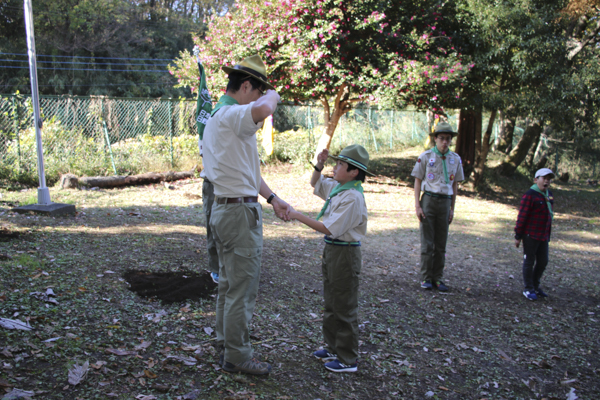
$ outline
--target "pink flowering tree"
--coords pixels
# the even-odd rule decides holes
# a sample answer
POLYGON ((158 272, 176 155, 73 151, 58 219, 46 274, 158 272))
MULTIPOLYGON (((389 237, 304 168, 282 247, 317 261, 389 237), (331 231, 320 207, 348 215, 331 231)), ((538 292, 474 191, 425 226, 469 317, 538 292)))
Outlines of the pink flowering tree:
MULTIPOLYGON (((340 118, 360 102, 383 107, 402 107, 409 105, 440 112, 458 96, 460 85, 469 69, 462 61, 444 27, 444 20, 434 1, 393 2, 377 0, 281 0, 275 1, 239 0, 231 11, 223 16, 214 16, 211 20, 205 38, 195 38, 195 42, 200 48, 200 57, 207 71, 209 88, 215 97, 219 97, 226 85, 226 75, 219 69, 223 65, 233 65, 252 54, 259 54, 266 63, 270 80, 284 100, 296 103, 319 102, 324 108, 324 128, 317 150, 328 148, 340 118)), ((178 78, 180 86, 189 86, 194 92, 198 81, 198 71, 193 56, 188 52, 183 52, 170 71, 178 78)))

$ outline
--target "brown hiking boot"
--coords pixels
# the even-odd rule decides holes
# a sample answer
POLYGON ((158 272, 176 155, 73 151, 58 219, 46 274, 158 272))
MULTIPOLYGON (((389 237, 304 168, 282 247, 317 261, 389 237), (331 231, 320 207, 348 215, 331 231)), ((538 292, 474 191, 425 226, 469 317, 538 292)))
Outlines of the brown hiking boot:
POLYGON ((223 370, 234 373, 239 372, 247 374, 256 375, 263 375, 268 374, 271 370, 271 365, 265 362, 262 362, 255 358, 251 358, 251 359, 236 365, 226 361, 223 366, 223 370))

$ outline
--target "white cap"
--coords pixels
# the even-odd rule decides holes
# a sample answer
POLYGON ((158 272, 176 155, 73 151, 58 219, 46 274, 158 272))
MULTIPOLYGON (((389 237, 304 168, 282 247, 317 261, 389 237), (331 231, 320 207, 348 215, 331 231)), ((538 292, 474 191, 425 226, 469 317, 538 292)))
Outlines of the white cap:
POLYGON ((548 175, 552 175, 551 178, 553 179, 555 176, 551 169, 547 168, 543 168, 536 171, 535 175, 535 179, 536 179, 541 176, 542 177, 544 177, 548 175))

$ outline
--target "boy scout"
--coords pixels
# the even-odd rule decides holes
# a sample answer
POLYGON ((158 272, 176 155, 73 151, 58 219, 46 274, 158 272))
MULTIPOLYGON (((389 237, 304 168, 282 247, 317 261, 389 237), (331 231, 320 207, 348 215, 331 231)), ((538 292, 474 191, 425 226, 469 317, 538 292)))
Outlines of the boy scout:
POLYGON ((327 347, 313 353, 315 357, 328 362, 324 366, 332 372, 356 372, 358 353, 358 297, 359 277, 362 263, 360 241, 366 234, 367 222, 367 211, 361 183, 365 180, 369 158, 367 151, 361 145, 351 145, 342 150, 338 157, 331 157, 337 160, 333 179, 323 179, 321 172, 328 157, 328 150, 324 150, 317 156, 317 163, 311 179, 311 184, 314 188, 314 194, 326 201, 316 221, 294 210, 290 212, 289 217, 295 219, 324 234, 325 245, 322 260, 324 295, 323 334, 327 347), (323 215, 323 223, 317 220, 323 215))
POLYGON ((458 181, 464 180, 464 176, 461 159, 457 154, 449 150, 452 139, 456 134, 447 122, 439 122, 431 135, 435 140, 435 147, 420 154, 412 173, 415 178, 414 191, 416 214, 420 222, 421 246, 421 262, 422 288, 430 290, 434 287, 443 292, 448 291, 448 287, 443 283, 443 273, 449 225, 453 220, 458 181), (421 199, 421 191, 425 192, 421 199))
POLYGON ((258 359, 253 353, 249 335, 249 323, 252 317, 258 290, 263 242, 262 219, 262 208, 258 200, 258 194, 264 197, 273 207, 278 217, 286 220, 290 207, 286 202, 278 198, 269 188, 261 176, 259 155, 257 150, 256 133, 265 118, 274 113, 280 98, 272 85, 267 82, 265 65, 257 54, 247 58, 234 67, 221 67, 230 76, 226 91, 214 108, 205 128, 203 144, 204 148, 203 157, 207 179, 214 185, 215 200, 211 209, 210 226, 216 243, 220 267, 216 317, 217 346, 224 349, 223 370, 230 372, 239 372, 258 375, 267 374, 271 371, 271 365, 258 359))

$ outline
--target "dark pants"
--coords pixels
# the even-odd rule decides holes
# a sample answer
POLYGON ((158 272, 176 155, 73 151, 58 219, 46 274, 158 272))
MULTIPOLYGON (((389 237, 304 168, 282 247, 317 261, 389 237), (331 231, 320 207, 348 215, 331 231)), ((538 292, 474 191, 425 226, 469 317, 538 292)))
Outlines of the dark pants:
POLYGON ((336 354, 339 361, 348 365, 356 363, 358 356, 358 297, 359 279, 362 263, 361 251, 359 246, 338 246, 326 243, 323 253, 322 267, 324 288, 324 306, 323 329, 324 340, 330 352, 336 354))
POLYGON ((526 290, 532 291, 538 288, 540 284, 540 280, 548 263, 549 245, 549 241, 540 241, 533 239, 527 235, 523 237, 523 249, 524 253, 523 266, 523 275, 524 285, 526 290))
POLYGON ((211 212, 214 201, 214 187, 212 183, 205 178, 203 185, 202 191, 203 209, 206 220, 206 229, 208 260, 208 267, 209 271, 218 274, 219 272, 219 265, 218 254, 210 223, 211 212))
POLYGON ((445 262, 446 247, 449 229, 449 218, 451 203, 451 198, 434 197, 427 195, 423 195, 421 199, 421 206, 426 218, 420 222, 421 244, 421 273, 423 281, 430 280, 433 282, 442 281, 445 262))

